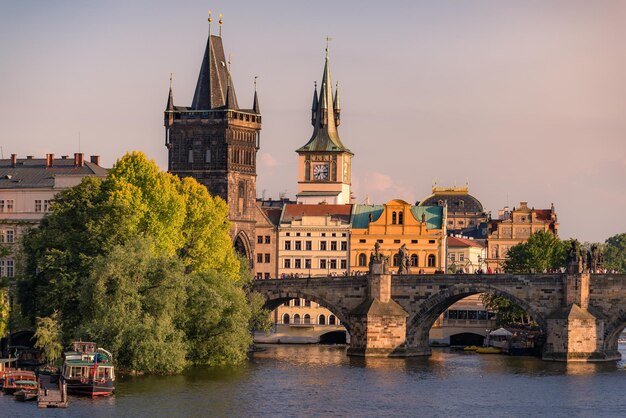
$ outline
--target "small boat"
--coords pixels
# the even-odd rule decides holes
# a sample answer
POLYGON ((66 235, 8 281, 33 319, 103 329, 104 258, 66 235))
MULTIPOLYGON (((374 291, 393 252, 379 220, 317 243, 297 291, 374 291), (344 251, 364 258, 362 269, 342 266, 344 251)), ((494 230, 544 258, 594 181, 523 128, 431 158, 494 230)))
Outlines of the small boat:
POLYGON ((30 371, 17 370, 13 371, 9 371, 5 372, 3 388, 3 392, 9 394, 13 394, 18 391, 23 389, 26 390, 33 390, 36 392, 38 385, 37 378, 34 372, 30 371))
POLYGON ((479 347, 478 347, 474 345, 470 346, 467 346, 463 348, 463 351, 469 352, 473 352, 477 351, 479 347))
POLYGON ((108 396, 112 394, 114 390, 114 386, 115 376, 111 353, 101 348, 97 348, 97 344, 92 342, 84 342, 80 341, 73 343, 73 350, 64 354, 65 360, 62 371, 62 377, 67 387, 67 392, 79 395, 84 395, 93 397, 102 396, 108 396))
POLYGON ((12 367, 11 368, 11 363, 15 363, 17 362, 17 358, 7 358, 5 359, 0 359, 0 390, 2 390, 4 382, 4 377, 6 372, 18 370, 16 368, 12 367))
POLYGON ((25 402, 26 401, 31 401, 37 399, 38 394, 38 390, 39 389, 36 388, 32 389, 22 389, 14 393, 14 396, 17 401, 25 402))
POLYGON ((482 354, 498 354, 502 353, 502 350, 500 348, 494 347, 480 347, 476 349, 476 352, 482 354))

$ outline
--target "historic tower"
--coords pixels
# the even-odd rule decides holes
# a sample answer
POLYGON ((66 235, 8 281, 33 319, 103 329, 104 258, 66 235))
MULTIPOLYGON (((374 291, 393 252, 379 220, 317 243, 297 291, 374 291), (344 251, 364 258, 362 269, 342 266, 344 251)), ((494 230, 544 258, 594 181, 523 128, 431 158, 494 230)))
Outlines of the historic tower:
POLYGON ((181 177, 193 177, 200 183, 205 185, 212 196, 219 196, 228 203, 231 234, 236 250, 252 261, 254 252, 255 232, 254 206, 256 201, 256 156, 260 143, 261 118, 256 89, 252 109, 240 109, 223 47, 221 33, 221 16, 219 36, 211 35, 209 18, 209 35, 191 107, 174 106, 171 83, 164 117, 165 131, 165 144, 168 149, 168 171, 181 177))
POLYGON ((339 137, 337 128, 340 123, 340 101, 337 85, 333 96, 328 55, 327 47, 324 70, 319 95, 316 86, 314 90, 312 109, 312 123, 314 130, 311 138, 306 145, 296 150, 299 156, 299 168, 297 202, 307 204, 323 203, 334 204, 346 204, 351 202, 351 160, 353 153, 343 145, 339 137))

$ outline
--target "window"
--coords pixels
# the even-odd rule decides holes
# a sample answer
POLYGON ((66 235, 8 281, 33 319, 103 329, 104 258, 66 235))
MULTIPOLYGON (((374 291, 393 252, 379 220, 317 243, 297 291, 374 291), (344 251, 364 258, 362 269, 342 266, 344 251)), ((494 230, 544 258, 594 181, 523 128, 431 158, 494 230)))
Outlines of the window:
POLYGON ((394 239, 394 244, 398 244, 402 241, 401 240, 397 239, 395 241, 394 239))
POLYGON ((257 263, 263 263, 263 254, 259 254, 261 253, 257 254, 257 263))
POLYGON ((43 211, 45 212, 49 212, 50 208, 50 200, 44 200, 43 203, 43 211))
MULTIPOLYGON (((304 324, 310 324, 311 322, 311 318, 309 314, 305 314, 304 317, 304 324)), ((309 304, 310 306, 310 301, 309 304)))
POLYGON ((397 222, 397 214, 394 210, 394 212, 392 212, 392 224, 396 224, 397 222))
POLYGON ((312 250, 312 241, 305 241, 305 250, 310 251, 312 250))
POLYGON ((435 267, 436 265, 436 259, 435 255, 431 254, 428 257, 427 262, 428 267, 435 267))
POLYGON ((309 237, 311 236, 311 233, 307 233, 306 236, 309 237))
POLYGON ((449 261, 454 262, 456 261, 456 254, 454 253, 450 253, 449 256, 449 261))
POLYGON ((296 235, 298 237, 301 235, 300 232, 297 232, 296 235))
POLYGON ((287 269, 291 268, 291 259, 285 259, 284 262, 284 268, 288 268, 287 269))
POLYGON ((35 199, 35 207, 34 211, 37 212, 41 212, 42 210, 42 201, 37 199, 36 201, 35 199))
POLYGON ((336 325, 336 319, 334 315, 330 315, 329 318, 329 325, 336 325))
POLYGON ((417 244, 418 242, 418 240, 411 240, 411 244, 417 244))
POLYGON ((12 199, 8 199, 7 201, 6 199, 6 206, 7 212, 13 212, 13 207, 14 201, 12 199))
POLYGON ((305 268, 307 269, 311 269, 311 259, 305 259, 305 268))
POLYGON ((347 233, 341 233, 343 234, 340 236, 345 237, 347 236, 347 233))
POLYGON ((295 241, 295 250, 302 250, 302 244, 301 246, 302 242, 300 241, 295 241))
MULTIPOLYGON (((290 322, 290 318, 289 314, 285 313, 283 316, 283 324, 289 324, 290 322)), ((288 302, 285 303, 288 304, 288 302)))
POLYGON ((319 268, 322 269, 326 269, 326 267, 327 263, 325 259, 321 259, 319 262, 319 268))
POLYGON ((269 236, 265 236, 265 244, 270 244, 271 242, 271 237, 269 236))
POLYGON ((301 268, 301 259, 295 259, 294 262, 294 268, 299 269, 301 268))
POLYGON ((299 314, 295 314, 293 317, 293 323, 297 325, 301 324, 300 323, 300 316, 299 314))
POLYGON ((262 244, 263 242, 263 236, 258 236, 257 238, 257 242, 258 244, 262 244))
POLYGON ((10 229, 5 231, 3 232, 5 233, 0 234, 0 242, 10 243, 14 243, 15 231, 10 229))
POLYGON ((330 262, 330 269, 337 269, 337 260, 335 259, 331 259, 330 262))
POLYGON ((403 223, 403 212, 399 212, 398 215, 398 224, 402 225, 403 223))
POLYGON ((5 259, 7 260, 0 260, 0 276, 5 277, 14 277, 14 260, 10 259, 5 259))
POLYGON ((325 315, 321 314, 320 316, 319 314, 318 323, 320 325, 324 325, 326 324, 326 320, 325 315))
POLYGON ((206 149, 205 156, 205 163, 211 163, 211 151, 210 149, 206 149))
POLYGON ((347 269, 347 260, 343 259, 341 260, 340 261, 340 268, 344 270, 347 269))
POLYGON ((459 201, 459 206, 463 208, 464 206, 464 201, 462 200, 459 201))
POLYGON ((360 238, 359 243, 366 243, 366 240, 365 239, 361 239, 360 238))
POLYGON ((238 188, 238 207, 239 213, 245 213, 246 209, 246 187, 244 182, 240 180, 238 188))
POLYGON ((305 300, 304 303, 304 307, 311 307, 311 302, 309 300, 305 300))
POLYGON ((367 260, 366 254, 362 253, 358 255, 358 264, 361 268, 362 267, 366 266, 367 260))
POLYGON ((399 258, 398 254, 394 254, 393 259, 393 265, 394 267, 398 267, 399 265, 399 258))
POLYGON ((336 237, 336 233, 332 233, 332 235, 331 233, 332 237, 336 237))
POLYGON ((384 241, 382 239, 378 239, 377 242, 382 244, 384 241))
POLYGON ((347 241, 342 241, 341 244, 341 250, 343 251, 347 251, 347 241))
POLYGON ((461 219, 459 222, 459 225, 463 225, 464 223, 463 219, 462 221, 461 219))
POLYGON ((331 241, 331 251, 337 251, 337 241, 331 241))
POLYGON ((301 302, 299 298, 297 298, 293 300, 293 305, 294 307, 298 307, 301 306, 301 302))
POLYGON ((417 254, 412 254, 410 258, 410 265, 414 267, 418 266, 418 258, 417 254))
POLYGON ((321 251, 325 251, 327 248, 327 242, 325 241, 320 241, 320 249, 321 251))
POLYGON ((264 272, 264 278, 266 279, 270 279, 271 277, 270 278, 270 273, 266 272, 265 274, 264 272))
POLYGON ((284 245, 284 249, 287 250, 291 250, 291 241, 285 241, 284 245))
POLYGON ((459 255, 459 261, 463 262, 464 260, 464 255, 465 254, 461 253, 459 255))
POLYGON ((286 236, 290 236, 290 233, 288 232, 287 231, 286 236))
POLYGON ((434 244, 437 242, 434 240, 429 240, 429 244, 434 244))
POLYGON ((270 263, 270 254, 265 254, 264 261, 265 259, 265 263, 270 263))
POLYGON ((291 303, 291 300, 289 300, 283 303, 285 304, 282 304, 286 307, 290 307, 291 303))
POLYGON ((327 235, 325 233, 320 233, 322 234, 319 236, 324 237, 327 235))
POLYGON ((189 150, 188 153, 188 161, 189 163, 193 163, 193 150, 189 150))

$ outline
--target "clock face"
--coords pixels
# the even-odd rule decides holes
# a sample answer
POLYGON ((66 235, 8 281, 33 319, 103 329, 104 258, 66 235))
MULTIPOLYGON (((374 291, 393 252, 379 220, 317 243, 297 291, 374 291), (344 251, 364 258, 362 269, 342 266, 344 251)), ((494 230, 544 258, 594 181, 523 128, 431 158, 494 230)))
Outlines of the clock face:
POLYGON ((326 164, 318 164, 313 167, 313 171, 314 179, 319 180, 327 180, 328 178, 328 165, 326 164))

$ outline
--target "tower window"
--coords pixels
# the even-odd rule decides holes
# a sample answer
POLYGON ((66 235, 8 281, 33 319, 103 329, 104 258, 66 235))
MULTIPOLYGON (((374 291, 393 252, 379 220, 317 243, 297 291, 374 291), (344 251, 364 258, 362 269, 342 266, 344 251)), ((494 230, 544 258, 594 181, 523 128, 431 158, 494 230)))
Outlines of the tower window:
POLYGON ((239 213, 244 213, 246 208, 245 201, 245 196, 246 194, 245 185, 243 181, 239 183, 238 192, 238 205, 239 213))
POLYGON ((403 212, 399 212, 398 215, 398 222, 401 226, 403 223, 403 212))
POLYGON ((209 149, 206 150, 205 159, 205 163, 211 163, 211 150, 209 149))
POLYGON ((392 212, 392 224, 396 224, 397 222, 397 214, 394 210, 394 212, 392 212))
POLYGON ((194 162, 193 159, 193 150, 189 150, 188 153, 188 161, 189 163, 193 163, 194 162))

